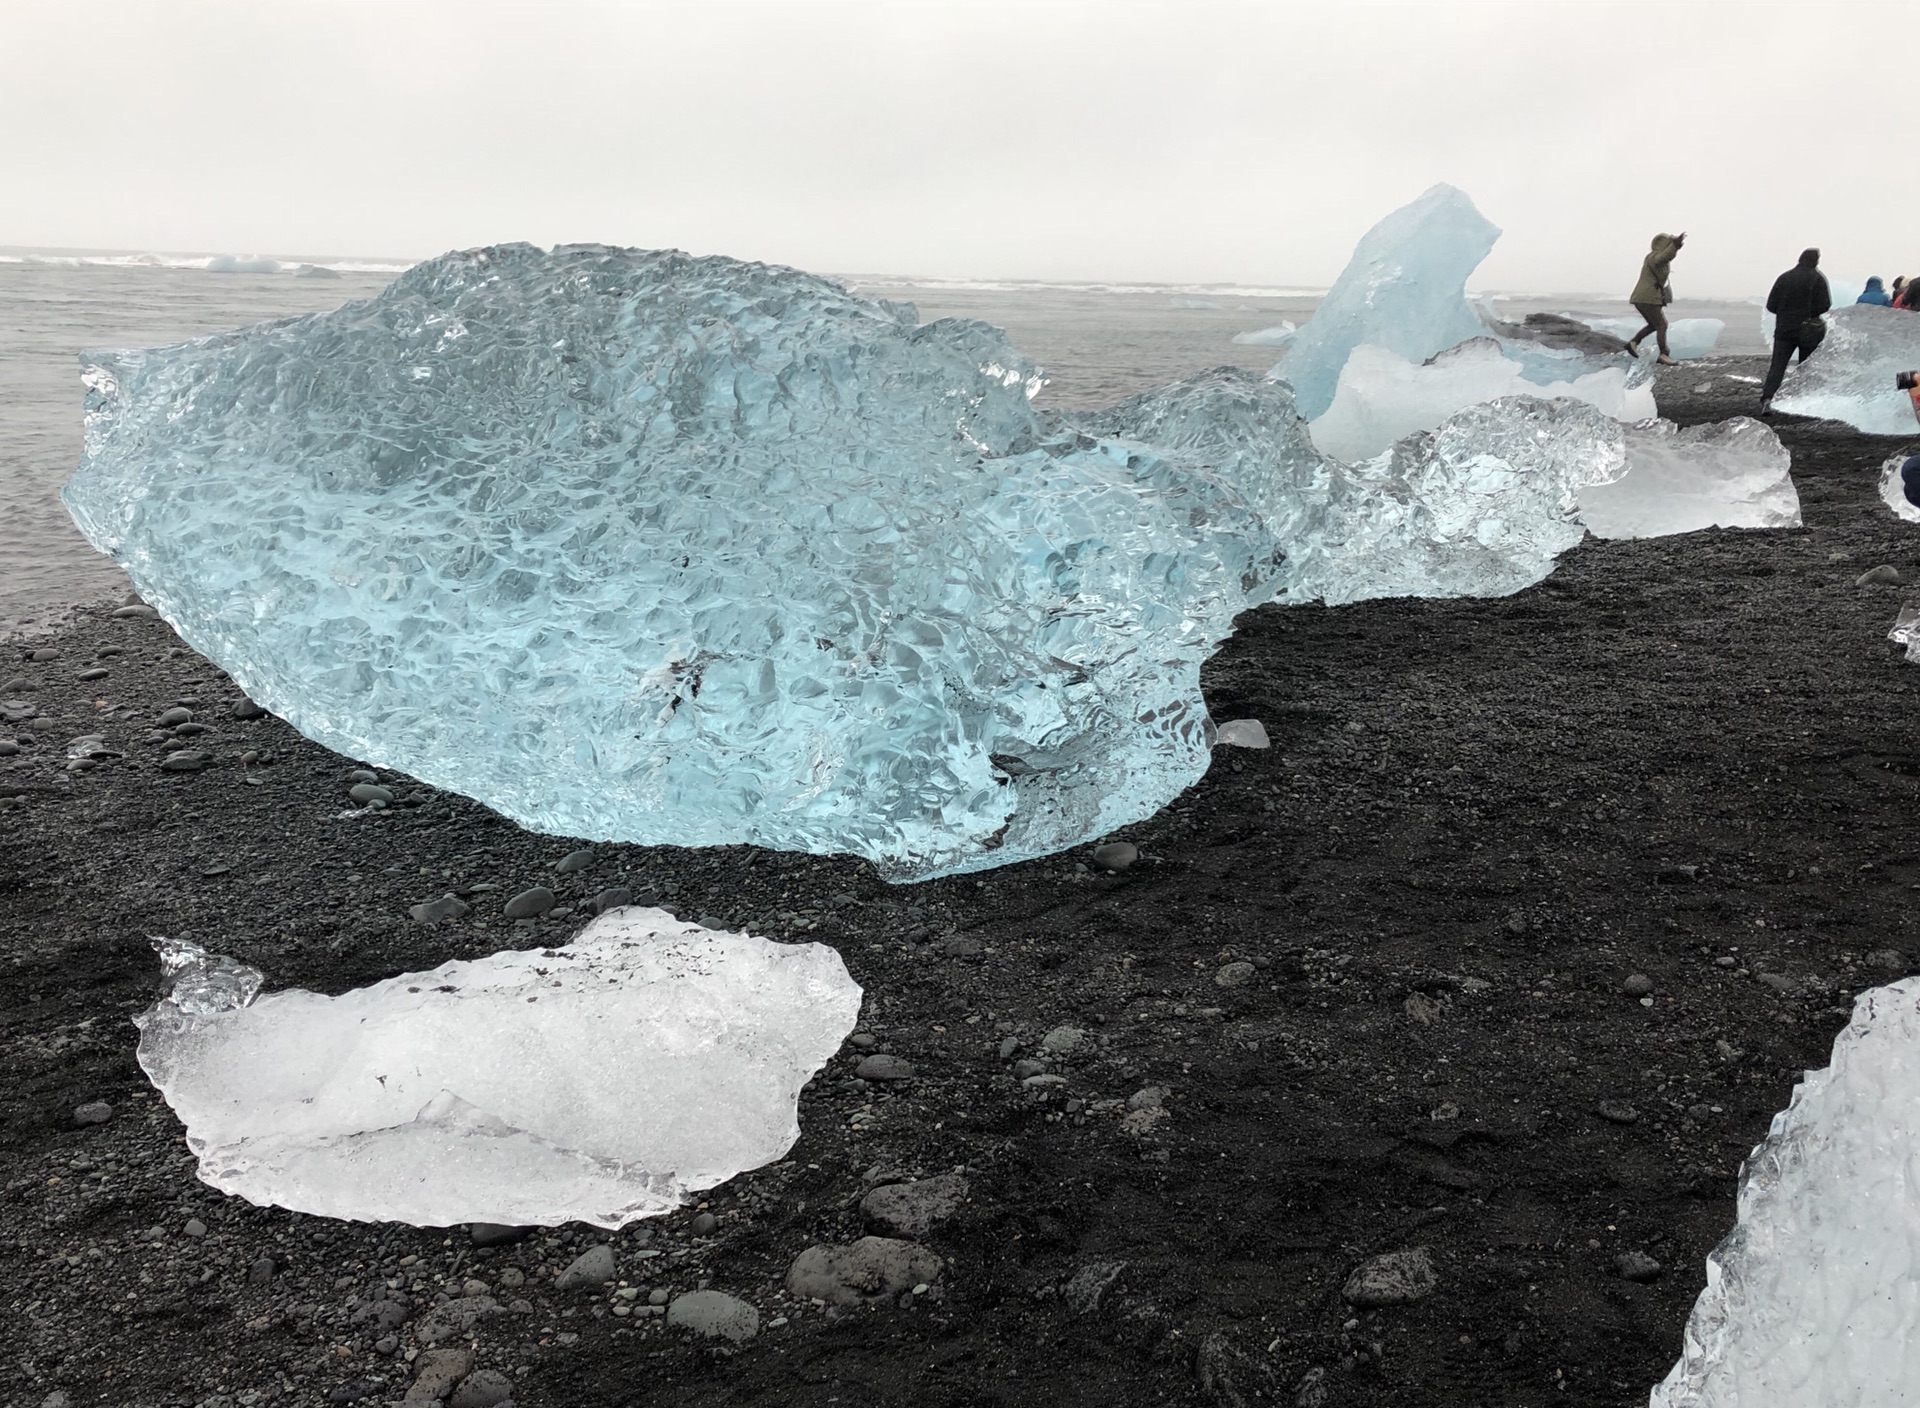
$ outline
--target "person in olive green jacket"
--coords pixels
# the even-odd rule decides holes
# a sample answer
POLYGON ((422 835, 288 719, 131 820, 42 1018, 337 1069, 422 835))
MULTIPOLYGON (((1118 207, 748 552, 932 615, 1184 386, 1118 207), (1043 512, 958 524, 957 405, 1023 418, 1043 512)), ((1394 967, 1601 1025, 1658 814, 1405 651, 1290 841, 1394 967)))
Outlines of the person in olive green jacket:
POLYGON ((1645 321, 1645 326, 1626 344, 1629 354, 1637 358, 1641 341, 1650 333, 1656 334, 1660 365, 1677 365, 1669 352, 1666 306, 1673 301, 1669 273, 1673 260, 1684 244, 1686 236, 1683 232, 1677 235, 1662 233, 1653 236, 1650 252, 1644 257, 1639 278, 1630 296, 1632 305, 1645 321))

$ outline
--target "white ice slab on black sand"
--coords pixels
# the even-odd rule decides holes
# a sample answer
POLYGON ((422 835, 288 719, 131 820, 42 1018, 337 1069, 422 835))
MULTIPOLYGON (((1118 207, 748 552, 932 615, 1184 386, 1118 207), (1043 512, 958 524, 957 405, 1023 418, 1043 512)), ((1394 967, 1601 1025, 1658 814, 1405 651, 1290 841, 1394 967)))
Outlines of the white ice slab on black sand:
POLYGON ((471 1221, 550 1225, 576 1219, 609 1228, 672 1210, 688 1194, 779 1158, 798 1137, 797 1093, 853 1029, 862 995, 833 949, 705 930, 657 909, 625 908, 600 916, 566 946, 452 962, 330 998, 295 988, 252 999, 246 971, 230 961, 210 977, 190 946, 174 946, 175 993, 140 1018, 139 1061, 185 1123, 205 1183, 253 1201, 333 1217, 438 1226, 471 1221))

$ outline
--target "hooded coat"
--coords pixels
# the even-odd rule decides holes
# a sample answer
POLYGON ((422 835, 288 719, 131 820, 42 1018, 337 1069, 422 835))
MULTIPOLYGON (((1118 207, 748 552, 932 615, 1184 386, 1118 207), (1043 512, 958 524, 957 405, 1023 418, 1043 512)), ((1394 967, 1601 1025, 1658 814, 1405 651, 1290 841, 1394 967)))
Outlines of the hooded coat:
POLYGON ((1669 270, 1679 248, 1671 234, 1660 233, 1653 238, 1650 251, 1644 258, 1639 278, 1628 300, 1635 304, 1664 306, 1673 302, 1669 279, 1669 270))
POLYGON ((1830 290, 1826 279, 1819 269, 1817 252, 1810 250, 1803 254, 1796 266, 1777 278, 1767 298, 1766 310, 1776 315, 1776 337, 1793 335, 1803 324, 1816 321, 1831 309, 1830 290))
POLYGON ((1882 279, 1878 276, 1870 276, 1867 280, 1863 291, 1856 300, 1857 303, 1881 306, 1890 306, 1893 300, 1885 290, 1882 279))

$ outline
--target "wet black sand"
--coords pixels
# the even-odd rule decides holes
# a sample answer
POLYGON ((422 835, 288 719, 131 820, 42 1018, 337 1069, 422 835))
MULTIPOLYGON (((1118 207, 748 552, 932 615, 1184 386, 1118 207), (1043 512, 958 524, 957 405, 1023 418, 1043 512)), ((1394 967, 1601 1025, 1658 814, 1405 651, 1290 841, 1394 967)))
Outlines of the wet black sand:
MULTIPOLYGON (((1909 918, 1920 877, 1918 672, 1883 638, 1907 588, 1853 584, 1877 564, 1920 574, 1920 540, 1875 498, 1876 469, 1896 444, 1783 417, 1807 527, 1582 546, 1544 584, 1502 601, 1401 601, 1252 613, 1206 674, 1214 716, 1263 718, 1271 751, 1220 750, 1205 783, 1127 835, 1143 858, 1119 876, 1084 870, 1085 853, 899 890, 857 864, 759 852, 603 848, 593 869, 556 875, 569 841, 528 835, 466 800, 399 784, 402 805, 374 819, 338 821, 350 768, 273 719, 232 719, 236 691, 158 622, 89 615, 8 651, 0 676, 28 675, 46 724, 0 774, 0 1403, 238 1405, 400 1400, 435 1298, 483 1296, 499 1304, 458 1338, 527 1405, 1622 1404, 1637 1402, 1672 1363, 1708 1250, 1732 1224, 1736 1171, 1804 1067, 1821 1065, 1853 995, 1915 966, 1909 918), (345 1224, 250 1207, 198 1184, 177 1123, 138 1071, 131 1018, 158 990, 149 932, 187 937, 264 967, 271 983, 334 991, 449 958, 563 939, 577 918, 516 929, 499 906, 535 882, 574 904, 615 883, 680 912, 835 944, 869 995, 861 1031, 918 1069, 912 1081, 861 1088, 851 1045, 807 1090, 801 1142, 783 1162, 714 1191, 708 1235, 686 1213, 610 1238, 580 1227, 478 1249, 467 1231, 345 1224), (834 1314, 784 1296, 785 1269, 805 1247, 861 1236, 860 1195, 875 1182, 965 1169, 971 1201, 924 1238, 946 1270, 922 1295, 834 1314), (694 1339, 635 1307, 706 1284, 756 1305, 763 1329, 743 1347, 694 1339), (1357 1311, 1340 1292, 1365 1258, 1425 1246, 1438 1282, 1415 1304, 1357 1311), (160 772, 151 721, 183 698, 209 723, 205 772, 160 772), (551 1274, 603 1239, 633 1295, 554 1290, 551 1274), (1060 1025, 1089 1033, 1080 1049, 1046 1062, 1065 1085, 1023 1086, 1012 1068, 1060 1025), (433 929, 408 920, 409 904, 476 883, 472 916, 433 929), (65 741, 99 731, 127 757, 69 774, 65 741), (392 1349, 351 1311, 379 1289, 400 1304, 392 1349), (1121 1101, 1148 1086, 1166 1089, 1165 1116, 1127 1120, 1121 1101), (1618 1274, 1629 1251, 1664 1268, 1645 1284, 1618 1274), (1630 974, 1652 979, 1651 1006, 1621 990, 1630 974), (75 1108, 108 1102, 105 1124, 76 1125, 75 1108), (1240 986, 1215 981, 1234 962, 1254 965, 1240 986)), ((1663 410, 1688 421, 1750 410, 1752 386, 1687 391, 1718 363, 1662 384, 1663 410)))

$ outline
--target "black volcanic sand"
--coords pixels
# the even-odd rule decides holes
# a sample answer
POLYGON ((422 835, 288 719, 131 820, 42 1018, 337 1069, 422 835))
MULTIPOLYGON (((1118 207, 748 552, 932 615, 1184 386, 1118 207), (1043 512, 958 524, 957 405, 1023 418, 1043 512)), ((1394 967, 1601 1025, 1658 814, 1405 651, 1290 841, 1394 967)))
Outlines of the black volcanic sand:
MULTIPOLYGON (((1808 526, 1581 546, 1544 584, 1503 600, 1405 600, 1251 612, 1205 675, 1214 716, 1263 718, 1271 751, 1220 749, 1204 782, 1126 835, 1142 858, 1118 876, 1089 870, 1090 850, 916 887, 890 888, 859 863, 753 851, 604 847, 589 871, 556 873, 572 842, 528 834, 473 803, 398 780, 400 806, 341 821, 351 767, 274 719, 233 720, 234 687, 159 622, 90 615, 8 650, 50 723, 0 766, 0 1176, 0 1398, 10 1404, 306 1404, 403 1397, 420 1326, 438 1299, 483 1294, 500 1304, 461 1339, 529 1405, 1630 1404, 1668 1371, 1710 1249, 1733 1224, 1736 1172, 1805 1067, 1821 1066, 1857 992, 1909 972, 1920 858, 1916 672, 1884 638, 1907 589, 1854 581, 1880 563, 1920 574, 1920 537, 1876 500, 1876 468, 1899 443, 1782 419, 1808 526), (706 1197, 717 1226, 696 1234, 696 1209, 612 1237, 575 1225, 480 1249, 465 1230, 346 1224, 249 1206, 200 1185, 179 1124, 135 1065, 132 1018, 159 990, 148 933, 186 937, 264 968, 271 984, 338 991, 442 960, 565 940, 587 896, 619 883, 682 914, 833 944, 867 992, 862 1034, 808 1086, 791 1156, 706 1197), (924 1293, 838 1313, 788 1298, 782 1277, 804 1248, 862 1236, 861 1195, 875 1183, 960 1169, 971 1200, 924 1239, 947 1269, 924 1293), (759 1339, 738 1348, 666 1327, 649 1302, 707 1285, 759 1308, 759 1339), (1357 1311, 1341 1291, 1367 1257, 1427 1247, 1438 1284, 1417 1303, 1357 1311), (147 731, 163 708, 191 699, 214 763, 197 774, 163 773, 147 731), (552 1289, 554 1272, 604 1239, 632 1296, 552 1289), (575 916, 515 927, 501 904, 530 884, 552 885, 575 916), (387 1288, 407 1318, 388 1354, 349 1312, 387 1288), (407 919, 410 904, 471 887, 472 916, 432 929, 407 919), (127 757, 70 774, 66 740, 101 730, 127 757), (868 1088, 853 1071, 868 1049, 910 1060, 915 1079, 868 1088), (1127 1119, 1121 1102, 1147 1086, 1166 1089, 1165 1116, 1127 1119), (1064 1025, 1089 1034, 1079 1051, 1044 1057, 1042 1037, 1064 1025), (1023 1085, 1013 1062, 1039 1057, 1065 1084, 1023 1085), (1630 1251, 1665 1268, 1648 1284, 1618 1273, 1630 1251), (78 1126, 76 1106, 110 1103, 106 1124, 78 1126), (1652 980, 1651 1004, 1622 990, 1633 974, 1652 980), (1223 987, 1215 975, 1243 961, 1251 980, 1223 987)), ((1750 363, 1695 364, 1661 386, 1667 412, 1695 422, 1751 409, 1750 363)))

